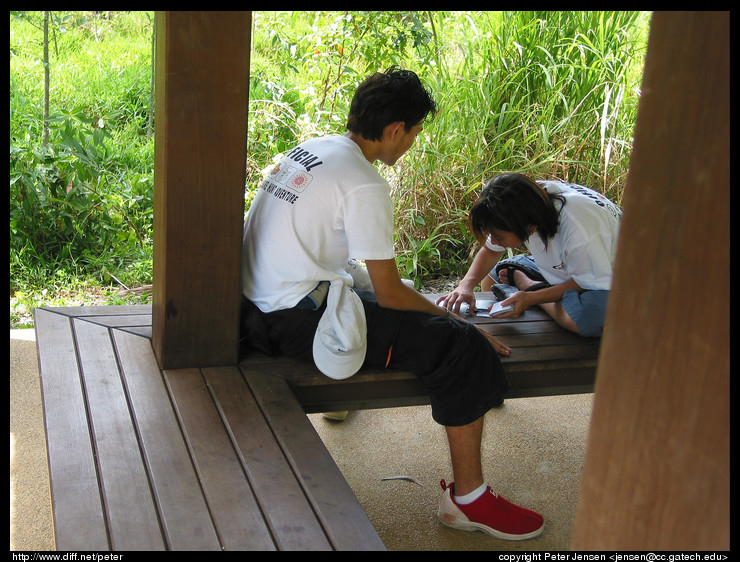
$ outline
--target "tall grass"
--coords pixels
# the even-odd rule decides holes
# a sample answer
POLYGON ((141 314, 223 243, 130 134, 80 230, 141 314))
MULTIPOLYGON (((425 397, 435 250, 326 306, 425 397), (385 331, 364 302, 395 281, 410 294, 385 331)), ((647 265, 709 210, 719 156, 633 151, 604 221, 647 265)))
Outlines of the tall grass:
MULTIPOLYGON (((592 186, 619 203, 629 164, 649 17, 645 12, 442 12, 258 13, 255 19, 254 81, 298 97, 289 107, 300 118, 294 122, 294 140, 319 132, 343 132, 343 118, 354 86, 365 75, 397 63, 417 71, 432 90, 441 110, 400 165, 384 172, 392 181, 396 210, 399 264, 408 275, 419 276, 441 269, 464 268, 474 244, 465 227, 466 213, 484 181, 501 171, 518 171, 540 178, 558 178, 592 186), (275 60, 285 61, 276 69, 275 60)), ((252 113, 252 126, 261 129, 252 113)))
MULTIPOLYGON (((347 108, 356 86, 366 75, 396 64, 416 71, 433 92, 441 111, 398 165, 380 170, 391 181, 396 207, 398 261, 402 272, 419 280, 440 271, 463 270, 474 243, 465 226, 466 212, 485 180, 502 171, 520 171, 539 178, 558 178, 588 184, 619 202, 629 163, 649 17, 645 12, 413 12, 387 11, 319 12, 255 12, 253 20, 248 136, 246 207, 274 157, 299 141, 318 134, 343 133, 347 108)), ((150 110, 152 14, 145 12, 52 12, 50 144, 42 145, 43 66, 39 22, 43 11, 10 15, 10 169, 11 293, 45 289, 56 290, 73 283, 136 285, 151 282, 151 257, 153 141, 147 134, 150 110)))
MULTIPOLYGON (((436 225, 454 220, 460 230, 461 216, 476 197, 482 182, 503 171, 519 171, 537 178, 558 178, 591 186, 619 203, 629 164, 644 44, 637 32, 641 14, 625 12, 488 12, 462 18, 442 49, 455 54, 448 57, 448 71, 434 74, 434 84, 444 109, 431 127, 421 148, 408 157, 406 182, 398 186, 396 200, 400 210, 426 208, 427 225, 436 225), (419 206, 419 191, 427 194, 419 206)), ((433 233, 429 230, 403 228, 408 234, 406 245, 433 233)), ((469 249, 462 237, 454 236, 452 248, 469 249)))

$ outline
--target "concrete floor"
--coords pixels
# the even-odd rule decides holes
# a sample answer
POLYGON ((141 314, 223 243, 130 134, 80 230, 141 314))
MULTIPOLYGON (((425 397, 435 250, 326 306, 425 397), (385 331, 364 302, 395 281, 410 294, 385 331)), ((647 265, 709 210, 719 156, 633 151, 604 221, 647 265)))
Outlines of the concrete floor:
MULTIPOLYGON (((484 435, 484 471, 488 482, 504 498, 544 514, 546 527, 541 536, 528 541, 511 542, 498 540, 478 532, 470 533, 451 530, 437 522, 436 511, 441 492, 439 480, 452 478, 444 430, 433 422, 428 407, 419 407, 351 412, 344 422, 332 422, 317 414, 310 418, 389 550, 488 550, 511 551, 568 550, 573 528, 593 395, 583 395, 509 400, 487 414, 484 435)), ((11 502, 10 535, 11 550, 53 550, 54 546, 40 392, 33 330, 10 330, 10 378, 11 502)))

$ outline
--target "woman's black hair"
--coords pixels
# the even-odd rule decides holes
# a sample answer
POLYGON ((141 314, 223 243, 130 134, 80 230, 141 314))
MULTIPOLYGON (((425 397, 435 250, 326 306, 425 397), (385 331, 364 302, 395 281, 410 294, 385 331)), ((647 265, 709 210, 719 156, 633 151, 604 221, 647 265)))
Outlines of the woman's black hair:
POLYGON ((523 174, 507 173, 496 176, 486 184, 479 198, 470 210, 469 217, 470 228, 477 239, 481 241, 494 231, 511 232, 522 241, 526 241, 530 235, 531 226, 535 226, 543 243, 547 248, 548 240, 554 236, 558 228, 560 211, 566 200, 560 195, 547 193, 541 186, 523 174), (557 209, 554 201, 558 201, 562 204, 557 209))
POLYGON ((358 88, 352 100, 346 129, 369 140, 380 140, 387 125, 396 122, 404 122, 406 132, 429 117, 436 115, 437 107, 429 92, 414 72, 392 67, 383 73, 377 73, 367 78, 358 88))

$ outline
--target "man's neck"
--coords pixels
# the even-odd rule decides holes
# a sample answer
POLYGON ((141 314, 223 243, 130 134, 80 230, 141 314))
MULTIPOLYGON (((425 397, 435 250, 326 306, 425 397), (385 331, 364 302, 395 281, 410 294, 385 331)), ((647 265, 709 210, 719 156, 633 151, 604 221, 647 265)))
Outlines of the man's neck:
POLYGON ((365 138, 364 136, 348 131, 344 136, 356 143, 360 148, 365 158, 372 164, 378 159, 378 154, 380 153, 381 145, 380 141, 371 141, 365 138))

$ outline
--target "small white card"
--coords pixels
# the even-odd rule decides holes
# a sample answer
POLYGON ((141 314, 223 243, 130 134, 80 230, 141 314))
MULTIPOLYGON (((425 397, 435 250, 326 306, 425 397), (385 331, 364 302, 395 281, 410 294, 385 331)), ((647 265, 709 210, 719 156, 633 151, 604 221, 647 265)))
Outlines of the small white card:
MULTIPOLYGON (((492 317, 513 310, 513 305, 502 306, 500 302, 493 300, 476 300, 475 315, 481 317, 485 317, 489 316, 492 317)), ((461 313, 469 313, 469 307, 468 303, 463 303, 460 308, 461 313)))

